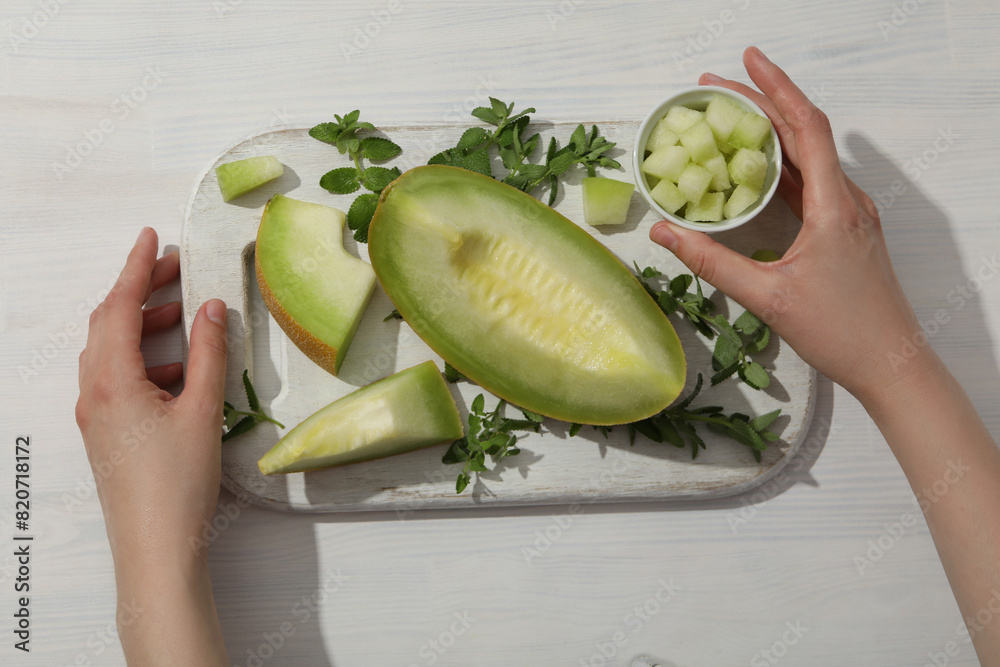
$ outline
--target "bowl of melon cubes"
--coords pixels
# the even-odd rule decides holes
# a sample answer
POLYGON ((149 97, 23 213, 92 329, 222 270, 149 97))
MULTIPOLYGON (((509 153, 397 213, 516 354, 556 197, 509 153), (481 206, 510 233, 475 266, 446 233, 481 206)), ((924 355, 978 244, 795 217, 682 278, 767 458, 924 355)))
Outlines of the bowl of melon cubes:
POLYGON ((743 95, 722 87, 697 85, 671 96, 653 110, 640 125, 633 155, 633 165, 637 186, 651 208, 674 224, 697 231, 716 232, 735 228, 755 217, 772 198, 777 186, 782 164, 780 144, 771 122, 759 107, 743 95))

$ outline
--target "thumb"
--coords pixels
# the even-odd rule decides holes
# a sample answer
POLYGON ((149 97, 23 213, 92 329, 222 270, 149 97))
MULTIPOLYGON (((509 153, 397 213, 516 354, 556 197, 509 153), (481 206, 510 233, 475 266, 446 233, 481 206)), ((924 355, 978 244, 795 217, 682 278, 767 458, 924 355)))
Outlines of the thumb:
POLYGON ((213 298, 204 304, 196 316, 192 327, 185 384, 182 396, 190 396, 187 400, 218 406, 220 412, 224 398, 226 362, 227 358, 227 314, 225 302, 213 298))
POLYGON ((650 239, 671 251, 696 275, 735 300, 749 310, 754 311, 766 306, 762 301, 772 274, 758 262, 742 255, 711 239, 708 234, 685 229, 666 221, 659 221, 650 230, 650 239))

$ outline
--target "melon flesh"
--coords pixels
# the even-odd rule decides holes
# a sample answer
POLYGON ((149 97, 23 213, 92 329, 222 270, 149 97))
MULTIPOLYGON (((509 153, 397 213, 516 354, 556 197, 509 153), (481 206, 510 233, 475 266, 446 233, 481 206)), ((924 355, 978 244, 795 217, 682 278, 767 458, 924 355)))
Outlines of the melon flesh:
POLYGON ((346 464, 390 456, 433 445, 452 442, 463 437, 463 428, 456 404, 442 376, 433 362, 428 361, 366 386, 322 408, 290 431, 257 463, 263 474, 288 473, 346 464))
POLYGON ((625 223, 633 192, 635 188, 634 184, 603 177, 585 177, 582 181, 584 220, 592 226, 619 225, 625 223))
POLYGON ((215 169, 217 180, 225 203, 268 182, 283 175, 283 166, 277 158, 272 156, 258 156, 220 165, 215 169))
POLYGON ((279 194, 274 196, 266 205, 258 231, 255 253, 255 272, 262 297, 273 317, 295 345, 313 361, 336 376, 375 288, 375 275, 370 265, 348 253, 343 246, 344 213, 330 207, 296 200, 279 194))
POLYGON ((529 195, 487 177, 455 167, 425 166, 407 171, 385 190, 369 231, 369 256, 381 284, 407 324, 438 354, 474 382, 510 403, 555 419, 584 424, 618 424, 639 420, 661 411, 677 397, 685 381, 685 359, 674 328, 627 267, 583 229, 529 195))

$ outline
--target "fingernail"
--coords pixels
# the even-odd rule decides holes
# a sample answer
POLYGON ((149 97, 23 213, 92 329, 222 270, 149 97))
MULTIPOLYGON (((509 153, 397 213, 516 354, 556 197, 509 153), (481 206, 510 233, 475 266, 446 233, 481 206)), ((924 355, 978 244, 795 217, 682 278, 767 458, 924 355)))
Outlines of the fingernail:
POLYGON ((661 222, 653 226, 650 233, 651 239, 656 243, 672 251, 675 250, 677 243, 677 237, 666 223, 661 222))
POLYGON ((145 238, 153 231, 151 227, 145 226, 147 227, 143 227, 138 236, 137 240, 141 240, 145 238))
POLYGON ((702 78, 708 81, 723 81, 722 77, 720 77, 712 73, 706 72, 702 74, 702 78))
POLYGON ((755 55, 760 58, 767 62, 772 62, 767 57, 762 51, 762 50, 755 46, 751 47, 751 48, 755 55))
POLYGON ((226 326, 226 304, 220 300, 215 299, 210 301, 206 304, 205 311, 208 318, 213 322, 223 327, 226 326))

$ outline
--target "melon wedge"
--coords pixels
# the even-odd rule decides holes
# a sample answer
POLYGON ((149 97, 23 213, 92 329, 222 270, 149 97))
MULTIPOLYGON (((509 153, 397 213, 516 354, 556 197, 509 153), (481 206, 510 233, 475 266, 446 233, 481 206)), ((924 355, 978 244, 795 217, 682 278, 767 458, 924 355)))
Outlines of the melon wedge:
POLYGON ((385 189, 369 231, 369 254, 378 279, 403 318, 430 347, 472 381, 517 406, 566 422, 605 425, 641 420, 663 410, 679 395, 685 381, 685 358, 674 328, 631 272, 612 253, 580 227, 527 194, 485 176, 454 167, 427 166, 410 169, 385 189))
POLYGON ((268 182, 283 175, 283 166, 275 156, 258 156, 220 165, 215 170, 223 201, 227 202, 268 182))
POLYGON ((263 300, 273 317, 294 344, 313 361, 334 375, 338 372, 375 288, 375 276, 371 266, 348 253, 343 246, 344 213, 330 207, 297 200, 278 194, 266 204, 258 232, 255 250, 255 272, 263 300))
POLYGON ((366 386, 322 408, 286 434, 257 464, 263 474, 288 473, 341 465, 398 454, 433 445, 452 442, 463 437, 463 428, 457 406, 440 372, 431 360, 366 386))

